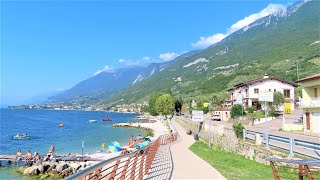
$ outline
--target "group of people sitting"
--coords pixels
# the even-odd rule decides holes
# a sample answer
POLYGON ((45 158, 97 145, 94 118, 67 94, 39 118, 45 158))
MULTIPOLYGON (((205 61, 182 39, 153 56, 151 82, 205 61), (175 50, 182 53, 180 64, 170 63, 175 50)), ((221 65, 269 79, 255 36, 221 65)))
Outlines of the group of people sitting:
MULTIPOLYGON (((131 147, 135 148, 135 145, 143 143, 144 141, 143 137, 139 135, 136 140, 132 135, 129 140, 128 145, 127 147, 131 147)), ((127 154, 131 152, 127 149, 132 149, 130 148, 122 148, 121 154, 127 154)))
POLYGON ((27 135, 28 134, 24 133, 21 135, 19 132, 18 134, 17 132, 16 137, 20 138, 21 137, 27 137, 27 135))
MULTIPOLYGON (((28 164, 35 163, 39 160, 41 159, 41 157, 39 153, 37 152, 34 153, 34 156, 32 156, 32 154, 30 150, 28 150, 28 151, 24 157, 23 159, 23 155, 22 152, 23 151, 19 150, 18 151, 16 154, 16 158, 15 160, 18 165, 20 162, 20 161, 24 160, 24 164, 28 164)), ((55 148, 53 144, 52 145, 49 149, 49 153, 45 156, 43 158, 44 161, 47 161, 52 160, 53 156, 53 153, 55 149, 55 148)))

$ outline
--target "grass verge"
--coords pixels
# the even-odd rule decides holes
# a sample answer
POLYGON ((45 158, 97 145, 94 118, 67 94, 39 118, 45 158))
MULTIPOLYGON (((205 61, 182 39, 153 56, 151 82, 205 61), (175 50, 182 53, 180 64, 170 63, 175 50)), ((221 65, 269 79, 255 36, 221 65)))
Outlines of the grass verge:
POLYGON ((216 169, 226 178, 229 180, 249 179, 256 180, 261 179, 266 180, 270 179, 270 180, 274 179, 271 167, 248 159, 240 155, 229 152, 224 151, 217 148, 208 149, 208 144, 200 141, 197 141, 189 148, 191 151, 207 162, 216 169))

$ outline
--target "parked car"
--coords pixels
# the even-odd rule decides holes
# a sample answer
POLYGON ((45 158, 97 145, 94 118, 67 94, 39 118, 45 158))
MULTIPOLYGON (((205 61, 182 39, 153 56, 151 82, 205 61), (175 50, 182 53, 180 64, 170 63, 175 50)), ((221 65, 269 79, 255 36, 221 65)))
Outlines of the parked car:
POLYGON ((221 120, 219 115, 213 115, 211 118, 211 120, 216 121, 221 121, 221 120))

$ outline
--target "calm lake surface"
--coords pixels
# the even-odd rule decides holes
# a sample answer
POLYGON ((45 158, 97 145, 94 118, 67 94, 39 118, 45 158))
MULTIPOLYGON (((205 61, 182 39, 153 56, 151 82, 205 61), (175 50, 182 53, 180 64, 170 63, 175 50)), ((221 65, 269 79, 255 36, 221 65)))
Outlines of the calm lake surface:
MULTIPOLYGON (((46 154, 53 143, 56 147, 55 154, 77 153, 81 154, 81 145, 84 140, 84 154, 93 153, 101 149, 101 144, 117 141, 124 146, 126 145, 131 135, 135 136, 144 135, 144 131, 136 129, 120 128, 113 128, 111 124, 118 123, 129 122, 134 122, 133 117, 138 114, 126 114, 95 111, 78 111, 46 110, 19 110, 1 109, 0 124, 0 154, 15 154, 19 148, 25 156, 27 150, 31 150, 32 154, 37 151, 42 155, 46 154), (14 140, 12 137, 18 133, 26 133, 29 135, 29 139, 23 140, 14 140), (112 122, 102 122, 101 118, 111 118, 112 122), (88 120, 97 120, 97 123, 88 123, 88 120), (64 123, 65 127, 57 127, 59 123, 64 123)), ((17 175, 12 168, 0 168, 0 179, 29 179, 17 175)))

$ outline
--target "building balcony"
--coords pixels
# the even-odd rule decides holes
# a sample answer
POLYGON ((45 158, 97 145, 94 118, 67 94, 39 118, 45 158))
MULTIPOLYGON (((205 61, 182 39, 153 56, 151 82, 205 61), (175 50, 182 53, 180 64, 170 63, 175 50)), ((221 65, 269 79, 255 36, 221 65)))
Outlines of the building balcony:
POLYGON ((316 108, 320 107, 320 97, 316 97, 318 98, 303 99, 301 99, 300 106, 303 108, 316 108))

